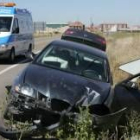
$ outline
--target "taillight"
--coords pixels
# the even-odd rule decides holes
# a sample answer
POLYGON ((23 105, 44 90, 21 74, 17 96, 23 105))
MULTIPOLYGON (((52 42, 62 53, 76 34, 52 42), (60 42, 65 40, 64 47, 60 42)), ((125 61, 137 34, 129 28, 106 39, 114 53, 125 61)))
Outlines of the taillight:
POLYGON ((100 38, 96 39, 99 41, 104 45, 106 44, 106 40, 100 38))
POLYGON ((74 33, 74 31, 67 30, 65 33, 66 35, 70 35, 74 33))
POLYGON ((100 41, 103 43, 101 44, 106 44, 106 41, 104 40, 100 41))

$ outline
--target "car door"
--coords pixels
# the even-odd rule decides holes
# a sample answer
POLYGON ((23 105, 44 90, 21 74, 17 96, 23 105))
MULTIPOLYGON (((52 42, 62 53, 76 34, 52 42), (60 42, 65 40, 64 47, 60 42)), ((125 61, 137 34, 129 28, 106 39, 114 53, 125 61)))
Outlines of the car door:
POLYGON ((131 110, 132 109, 139 112, 140 110, 140 80, 139 76, 140 78, 140 73, 137 74, 128 78, 117 84, 116 85, 114 88, 114 97, 112 107, 113 110, 118 110, 122 108, 127 107, 128 110, 131 110))

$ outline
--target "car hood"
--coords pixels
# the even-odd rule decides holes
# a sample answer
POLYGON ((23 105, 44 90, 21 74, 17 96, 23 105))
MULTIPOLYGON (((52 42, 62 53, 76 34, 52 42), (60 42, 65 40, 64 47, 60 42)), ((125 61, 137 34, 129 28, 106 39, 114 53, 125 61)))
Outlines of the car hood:
POLYGON ((108 83, 98 81, 94 80, 91 80, 87 78, 77 75, 62 71, 55 69, 49 68, 34 64, 30 64, 22 74, 22 79, 20 76, 20 81, 21 83, 21 78, 23 83, 26 83, 30 85, 40 93, 52 99, 56 99, 65 101, 71 104, 72 105, 82 102, 84 104, 102 104, 107 98, 109 94, 111 85, 108 83), (94 100, 94 101, 92 100, 93 98, 94 100), (98 95, 98 99, 97 97, 98 95))

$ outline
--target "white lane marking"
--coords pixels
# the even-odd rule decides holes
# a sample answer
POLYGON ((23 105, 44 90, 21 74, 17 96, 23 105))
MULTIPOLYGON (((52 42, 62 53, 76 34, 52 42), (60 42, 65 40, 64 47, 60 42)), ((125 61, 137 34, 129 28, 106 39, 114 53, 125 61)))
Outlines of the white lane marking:
MULTIPOLYGON (((1 75, 10 70, 16 67, 21 63, 27 62, 25 61, 27 60, 23 60, 21 61, 17 64, 10 66, 5 69, 1 71, 0 70, 0 75, 1 75)), ((39 53, 41 51, 37 51, 34 53, 39 53)))
POLYGON ((16 67, 18 64, 16 64, 14 65, 9 67, 1 71, 0 74, 1 75, 11 69, 16 67))

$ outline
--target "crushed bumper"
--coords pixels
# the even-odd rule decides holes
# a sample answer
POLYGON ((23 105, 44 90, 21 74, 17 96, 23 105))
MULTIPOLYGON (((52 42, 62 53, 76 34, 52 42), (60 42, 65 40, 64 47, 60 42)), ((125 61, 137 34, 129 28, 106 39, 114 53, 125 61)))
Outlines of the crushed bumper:
POLYGON ((98 128, 101 129, 99 128, 104 129, 108 129, 117 125, 121 117, 124 113, 126 110, 126 108, 124 108, 116 112, 102 116, 96 115, 94 113, 93 118, 93 128, 98 128))
MULTIPOLYGON (((37 124, 34 124, 27 129, 28 130, 23 129, 19 130, 11 129, 6 127, 3 122, 1 118, 0 123, 0 135, 4 137, 4 138, 11 139, 16 139, 20 137, 22 134, 22 137, 28 137, 35 136, 33 135, 37 133, 36 132, 42 131, 42 130, 47 132, 52 131, 60 127, 63 123, 64 116, 65 117, 70 115, 74 115, 70 113, 66 114, 64 113, 63 115, 62 113, 59 121, 46 127, 45 126, 41 126, 37 124)), ((93 129, 97 129, 99 128, 104 129, 108 129, 112 127, 116 126, 119 120, 125 111, 127 109, 125 108, 122 109, 114 113, 102 116, 96 115, 92 115, 93 121, 93 129)), ((78 114, 73 114, 76 115, 80 115, 78 114)))

